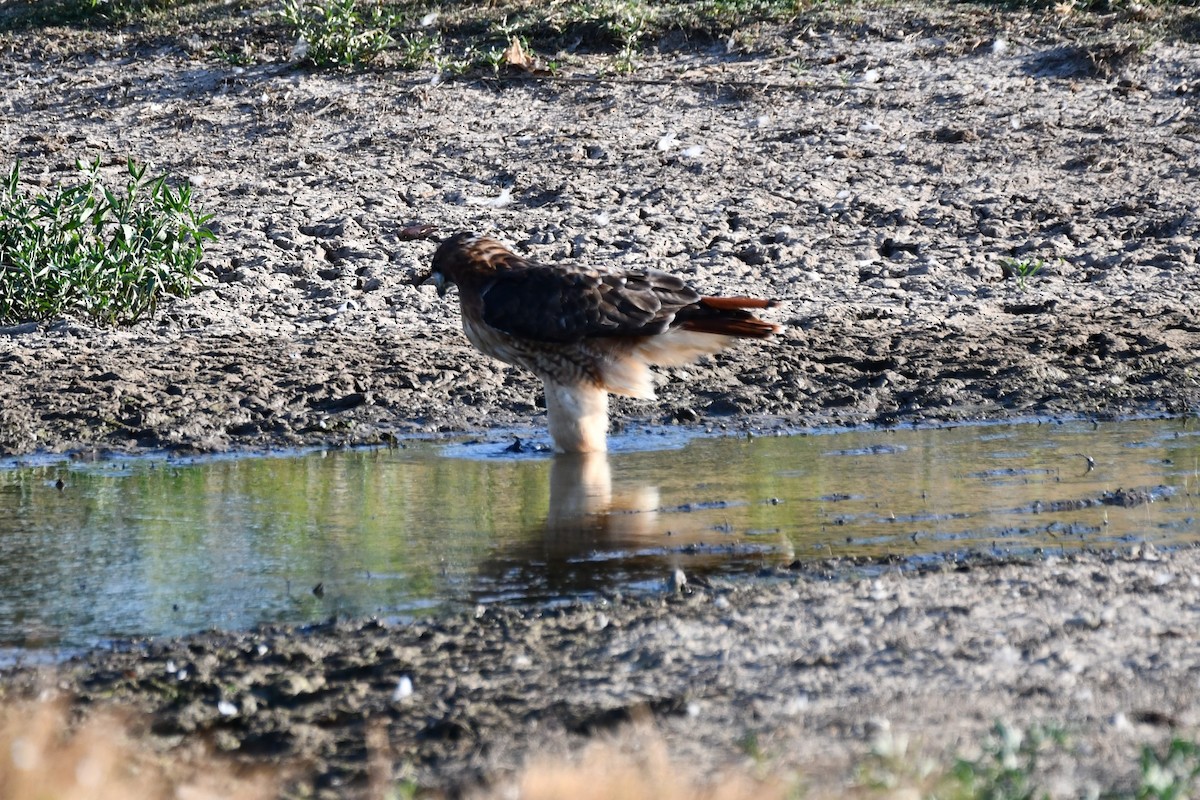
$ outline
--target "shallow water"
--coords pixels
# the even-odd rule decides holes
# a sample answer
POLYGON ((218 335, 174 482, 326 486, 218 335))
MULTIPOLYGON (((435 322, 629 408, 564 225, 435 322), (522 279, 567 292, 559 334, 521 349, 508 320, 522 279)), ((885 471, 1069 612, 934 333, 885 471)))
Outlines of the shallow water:
POLYGON ((0 656, 87 646, 110 638, 326 619, 332 614, 401 616, 507 598, 558 600, 609 592, 660 591, 676 567, 690 576, 744 571, 837 555, 927 557, 949 552, 1115 547, 1146 541, 1166 546, 1200 539, 1195 487, 1200 475, 1200 432, 1193 421, 998 425, 754 438, 687 438, 671 431, 617 437, 613 454, 591 459, 508 454, 501 439, 480 443, 408 442, 404 448, 319 452, 283 457, 147 459, 9 466, 0 476, 0 656))

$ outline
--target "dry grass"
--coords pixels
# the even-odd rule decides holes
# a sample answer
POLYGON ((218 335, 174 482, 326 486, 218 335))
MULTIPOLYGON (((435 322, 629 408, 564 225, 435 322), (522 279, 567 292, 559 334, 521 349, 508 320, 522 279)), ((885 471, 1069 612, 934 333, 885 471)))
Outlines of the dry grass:
POLYGON ((518 797, 522 800, 618 800, 780 800, 797 796, 797 787, 778 778, 756 779, 743 772, 731 772, 711 782, 702 783, 691 778, 671 759, 665 744, 656 734, 635 733, 621 743, 601 742, 586 748, 576 762, 557 758, 536 759, 514 780, 515 791, 496 792, 489 797, 518 797), (636 743, 636 752, 629 751, 631 743, 636 743))
MULTIPOLYGON (((0 800, 226 800, 261 800, 277 797, 285 782, 281 773, 264 770, 250 776, 239 772, 231 762, 211 755, 158 754, 136 733, 136 718, 110 711, 93 713, 80 723, 73 722, 65 704, 52 702, 22 702, 0 705, 0 800)), ((514 797, 523 800, 685 800, 777 800, 797 796, 795 787, 776 779, 756 780, 741 770, 710 782, 698 782, 670 758, 666 745, 653 731, 643 729, 588 747, 576 758, 551 757, 536 758, 507 784, 476 795, 477 800, 514 797)), ((382 741, 368 742, 372 751, 369 799, 409 796, 409 791, 390 783, 390 767, 382 741)))
POLYGON ((276 782, 266 775, 238 775, 230 765, 208 757, 185 763, 177 759, 166 760, 136 741, 125 718, 115 713, 97 713, 79 725, 73 725, 63 704, 44 702, 23 702, 0 707, 0 800, 153 800, 171 798, 178 800, 257 800, 276 796, 276 782))

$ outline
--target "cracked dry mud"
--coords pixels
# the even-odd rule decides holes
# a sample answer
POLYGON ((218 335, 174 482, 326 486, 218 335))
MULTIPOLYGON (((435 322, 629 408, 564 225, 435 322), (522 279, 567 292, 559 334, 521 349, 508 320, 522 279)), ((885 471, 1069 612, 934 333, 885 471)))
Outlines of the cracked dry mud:
MULTIPOLYGON (((207 288, 132 329, 104 330, 73 320, 0 329, 0 451, 260 448, 306 443, 372 443, 397 435, 542 425, 536 381, 478 356, 462 338, 453 301, 407 283, 426 267, 434 245, 399 237, 414 222, 494 234, 536 259, 648 265, 685 274, 703 290, 777 296, 786 334, 665 375, 658 402, 617 404, 617 425, 644 421, 755 428, 1040 416, 1194 412, 1200 399, 1196 187, 1200 164, 1200 47, 1162 39, 1144 50, 1107 46, 1026 15, 899 5, 762 33, 755 55, 701 47, 649 54, 633 79, 599 78, 584 58, 558 80, 458 80, 431 86, 427 74, 305 72, 280 63, 238 68, 192 58, 184 41, 131 47, 114 38, 45 30, 4 51, 0 86, 0 149, 36 184, 69 179, 75 159, 100 156, 115 175, 128 156, 193 181, 220 234, 201 272, 207 288), (1045 263, 1025 281, 1003 275, 1006 257, 1045 263)), ((112 696, 153 711, 153 731, 170 743, 202 738, 250 759, 307 759, 320 792, 339 793, 363 777, 365 727, 383 720, 400 769, 413 769, 423 785, 450 788, 503 776, 533 749, 567 750, 630 716, 649 715, 680 758, 707 771, 737 760, 750 733, 771 757, 839 781, 881 728, 909 734, 938 752, 969 745, 997 717, 1064 724, 1077 736, 1071 757, 1050 770, 1063 794, 1130 782, 1135 745, 1196 726, 1196 554, 1182 551, 1159 559, 1093 557, 826 582, 821 572, 703 590, 688 597, 557 610, 512 609, 393 628, 357 623, 306 630, 204 635, 68 665, 58 682, 86 702, 112 696), (192 683, 166 675, 165 660, 189 665, 192 683), (392 700, 400 676, 412 676, 412 698, 392 700), (232 719, 215 710, 220 699, 238 705, 232 719)), ((23 671, 8 677, 15 687, 43 679, 23 671)))

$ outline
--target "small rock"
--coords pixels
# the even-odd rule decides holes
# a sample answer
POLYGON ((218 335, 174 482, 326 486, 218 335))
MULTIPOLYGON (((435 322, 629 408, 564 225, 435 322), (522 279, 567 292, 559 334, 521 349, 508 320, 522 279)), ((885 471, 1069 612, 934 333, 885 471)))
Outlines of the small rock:
POLYGON ((669 587, 672 592, 678 593, 683 591, 687 584, 687 578, 682 569, 676 568, 672 573, 669 580, 669 587))
POLYGON ((735 257, 750 266, 763 266, 767 261, 767 254, 764 248, 755 245, 751 245, 742 249, 735 253, 735 257))
POLYGON ((684 407, 676 410, 673 415, 676 421, 682 423, 694 423, 700 420, 700 415, 693 409, 684 407))
POLYGON ((398 680, 392 695, 392 702, 399 702, 412 696, 414 692, 412 680, 409 676, 401 676, 398 680))

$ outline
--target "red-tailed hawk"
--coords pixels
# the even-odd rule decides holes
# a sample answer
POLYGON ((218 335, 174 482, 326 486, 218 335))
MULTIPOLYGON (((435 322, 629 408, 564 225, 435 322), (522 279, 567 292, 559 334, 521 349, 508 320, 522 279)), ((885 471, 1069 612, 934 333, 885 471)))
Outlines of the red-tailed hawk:
POLYGON ((725 348, 735 338, 766 338, 779 330, 779 326, 756 318, 746 309, 765 309, 777 301, 740 297, 704 297, 677 276, 651 269, 607 270, 577 266, 536 264, 514 253, 495 240, 464 232, 445 239, 434 254, 431 274, 427 277, 443 296, 451 284, 458 286, 464 332, 481 352, 534 373, 543 380, 550 433, 559 452, 600 452, 606 450, 608 392, 651 400, 655 396, 649 365, 680 366, 725 348))

